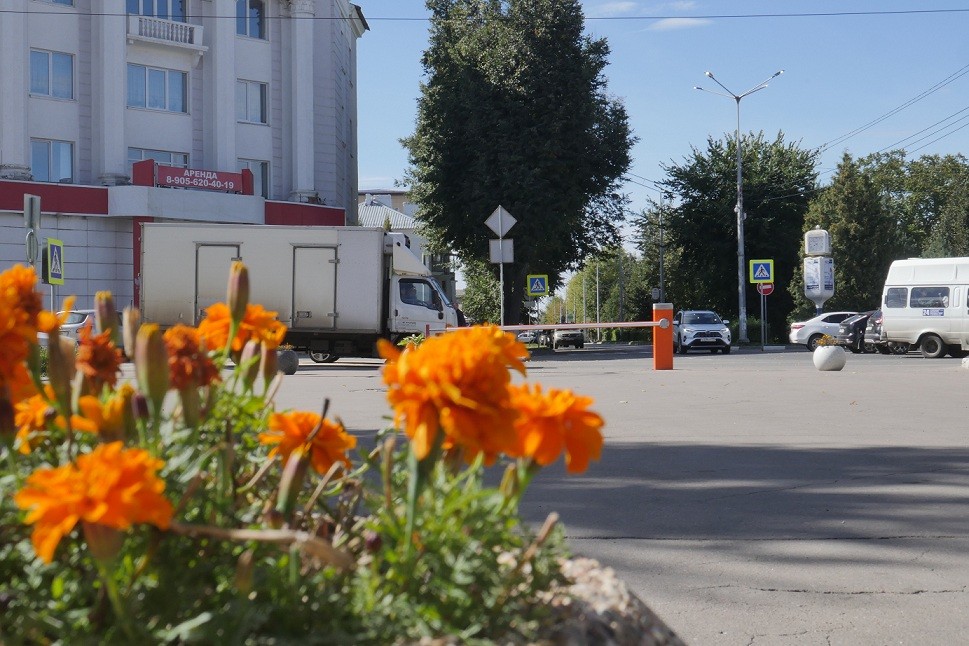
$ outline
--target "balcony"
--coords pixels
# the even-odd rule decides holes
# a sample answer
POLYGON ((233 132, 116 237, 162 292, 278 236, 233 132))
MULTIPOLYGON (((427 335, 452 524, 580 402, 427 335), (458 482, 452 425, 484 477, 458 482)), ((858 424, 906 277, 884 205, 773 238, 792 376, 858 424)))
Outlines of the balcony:
POLYGON ((129 42, 139 41, 146 44, 177 48, 195 53, 197 60, 208 48, 202 45, 203 39, 203 27, 199 25, 147 16, 128 14, 128 20, 127 33, 129 42))

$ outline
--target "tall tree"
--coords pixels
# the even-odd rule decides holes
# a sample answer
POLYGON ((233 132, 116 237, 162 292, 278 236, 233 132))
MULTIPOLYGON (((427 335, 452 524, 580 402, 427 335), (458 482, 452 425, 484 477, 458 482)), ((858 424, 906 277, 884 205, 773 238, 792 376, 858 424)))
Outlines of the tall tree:
POLYGON ((431 14, 430 44, 422 59, 427 81, 422 86, 415 133, 403 142, 410 152, 409 182, 420 210, 417 216, 431 240, 440 246, 453 248, 464 261, 487 258, 490 233, 483 222, 500 203, 519 221, 508 237, 515 241, 515 262, 505 267, 506 320, 521 321, 526 274, 549 274, 553 288, 565 270, 577 267, 588 254, 618 241, 618 225, 623 219, 622 202, 615 194, 630 162, 629 152, 634 141, 623 104, 607 95, 604 74, 609 50, 605 41, 583 35, 583 15, 580 0, 427 0, 431 14))
MULTIPOLYGON (((822 191, 811 203, 805 222, 805 230, 819 227, 828 231, 832 240, 832 255, 835 267, 835 295, 823 306, 828 309, 847 309, 856 310, 873 309, 878 306, 888 267, 898 253, 897 220, 888 210, 871 176, 846 152, 839 165, 831 185, 822 191)), ((791 285, 791 293, 800 297, 801 312, 812 311, 813 307, 803 295, 803 276, 799 276, 800 280, 791 285)))
MULTIPOLYGON (((666 300, 681 308, 713 309, 731 320, 736 320, 738 284, 736 213, 736 137, 720 140, 708 139, 706 150, 695 148, 683 162, 666 166, 667 178, 660 184, 675 196, 676 206, 668 208, 664 224, 667 244, 666 300)), ((785 141, 781 132, 770 142, 760 133, 742 135, 744 207, 747 215, 745 223, 745 259, 773 259, 778 288, 770 298, 769 319, 775 330, 784 328, 786 315, 793 305, 792 295, 784 288, 790 284, 800 260, 799 251, 805 213, 817 176, 815 169, 816 153, 785 141)), ((756 303, 759 297, 753 285, 746 281, 746 267, 744 285, 747 303, 756 303)), ((748 307, 748 315, 757 316, 757 309, 748 307)))

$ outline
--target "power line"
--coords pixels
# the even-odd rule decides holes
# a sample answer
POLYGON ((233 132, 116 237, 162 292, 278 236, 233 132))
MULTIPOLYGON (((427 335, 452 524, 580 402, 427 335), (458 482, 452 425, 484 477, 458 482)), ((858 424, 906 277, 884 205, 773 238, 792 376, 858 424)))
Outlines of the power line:
POLYGON ((906 108, 918 102, 969 73, 969 65, 966 65, 936 84, 900 105, 882 115, 855 129, 828 142, 824 143, 816 148, 822 153, 831 147, 847 140, 900 112, 906 108))

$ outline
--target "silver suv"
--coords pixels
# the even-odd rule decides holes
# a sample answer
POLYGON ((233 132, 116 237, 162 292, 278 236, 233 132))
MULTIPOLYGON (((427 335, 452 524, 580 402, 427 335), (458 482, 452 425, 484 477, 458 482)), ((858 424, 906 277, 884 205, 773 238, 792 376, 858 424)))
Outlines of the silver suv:
POLYGON ((715 312, 704 310, 684 310, 676 313, 673 320, 673 337, 674 349, 681 354, 685 354, 692 349, 707 350, 711 352, 720 351, 724 354, 729 354, 731 349, 731 335, 728 325, 729 321, 722 320, 715 312))
POLYGON ((557 349, 564 346, 572 346, 579 349, 584 348, 584 335, 582 330, 555 330, 553 337, 553 349, 557 349))

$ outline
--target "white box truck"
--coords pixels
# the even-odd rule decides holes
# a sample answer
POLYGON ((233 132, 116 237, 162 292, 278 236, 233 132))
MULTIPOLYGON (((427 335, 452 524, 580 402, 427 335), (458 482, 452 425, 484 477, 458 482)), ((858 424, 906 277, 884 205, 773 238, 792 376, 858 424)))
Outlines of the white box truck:
POLYGON ((963 357, 969 354, 969 257, 954 258, 914 258, 894 261, 890 267, 883 291, 882 302, 882 341, 906 343, 919 348, 924 357, 937 358, 949 354, 955 357, 963 357))
POLYGON ((180 323, 198 325, 211 303, 224 302, 231 261, 242 260, 250 273, 250 301, 275 312, 288 327, 285 341, 299 351, 306 351, 315 362, 330 363, 340 357, 374 357, 378 337, 396 341, 414 334, 430 335, 464 324, 464 319, 421 260, 410 251, 406 235, 377 228, 329 226, 288 226, 174 223, 143 223, 141 233, 140 304, 142 319, 167 327, 180 323))

